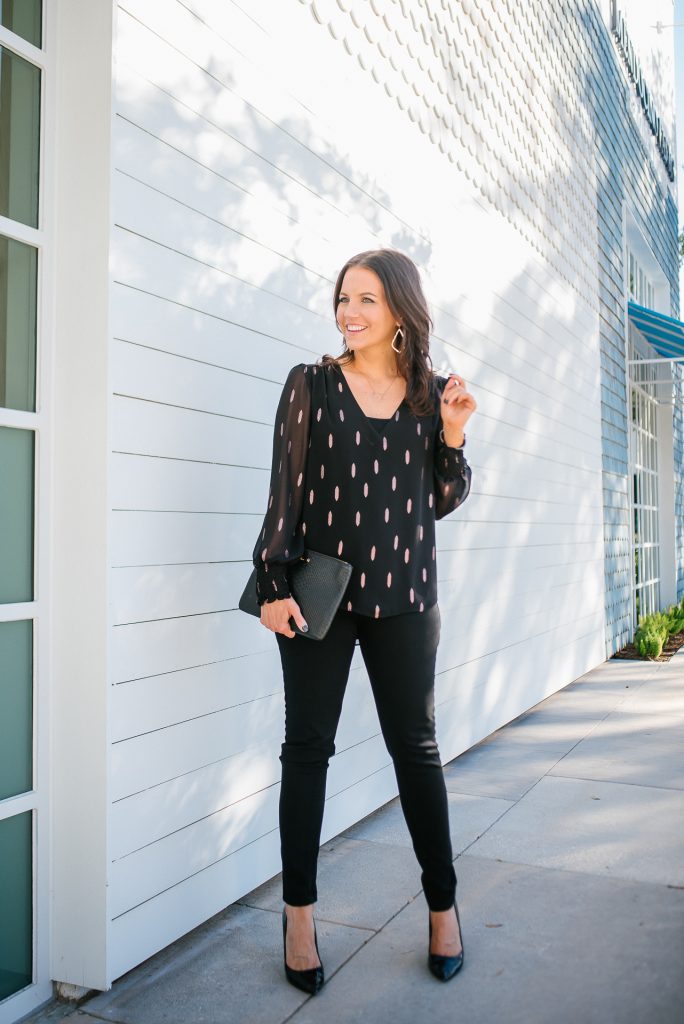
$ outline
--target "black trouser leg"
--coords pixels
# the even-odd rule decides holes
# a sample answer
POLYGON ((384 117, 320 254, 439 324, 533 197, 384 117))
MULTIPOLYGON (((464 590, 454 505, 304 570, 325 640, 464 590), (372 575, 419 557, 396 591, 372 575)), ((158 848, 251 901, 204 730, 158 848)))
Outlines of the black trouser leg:
POLYGON ((429 909, 439 911, 449 909, 455 901, 456 880, 449 826, 448 802, 441 761, 435 734, 434 701, 434 671, 440 631, 440 610, 436 604, 426 612, 405 614, 376 620, 359 618, 359 634, 361 649, 368 671, 384 738, 393 760, 402 807, 417 858, 422 870, 422 882, 429 909))
POLYGON ((293 639, 276 634, 282 662, 285 692, 285 737, 280 757, 282 767, 279 812, 282 865, 283 899, 289 905, 302 906, 317 902, 317 863, 324 806, 328 763, 335 750, 334 742, 356 638, 355 616, 339 611, 323 641, 315 641, 296 635, 293 639))

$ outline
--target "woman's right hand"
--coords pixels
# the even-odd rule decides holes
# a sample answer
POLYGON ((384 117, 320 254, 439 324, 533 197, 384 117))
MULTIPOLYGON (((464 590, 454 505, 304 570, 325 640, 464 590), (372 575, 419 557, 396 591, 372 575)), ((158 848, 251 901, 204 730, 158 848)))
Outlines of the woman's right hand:
POLYGON ((300 630, 306 632, 308 627, 297 603, 294 598, 290 597, 262 604, 261 609, 260 621, 266 628, 290 638, 296 635, 289 625, 289 620, 291 616, 300 630))

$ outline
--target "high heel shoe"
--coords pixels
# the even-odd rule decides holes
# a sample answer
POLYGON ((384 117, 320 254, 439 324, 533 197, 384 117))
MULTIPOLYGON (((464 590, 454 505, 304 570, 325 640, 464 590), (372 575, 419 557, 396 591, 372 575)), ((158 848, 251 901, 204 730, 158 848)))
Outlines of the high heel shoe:
POLYGON ((455 956, 440 955, 431 953, 430 948, 432 933, 432 926, 431 917, 429 920, 429 936, 428 965, 431 972, 435 977, 442 981, 448 981, 460 970, 463 964, 464 956, 463 938, 457 904, 455 902, 454 906, 459 927, 459 933, 461 940, 461 952, 455 956))
MULTIPOLYGON (((312 995, 318 993, 324 982, 324 973, 322 963, 319 967, 301 970, 295 970, 288 966, 286 956, 287 913, 283 907, 282 915, 285 973, 288 981, 296 987, 312 995)), ((316 929, 314 922, 314 936, 316 951, 319 956, 316 929)))

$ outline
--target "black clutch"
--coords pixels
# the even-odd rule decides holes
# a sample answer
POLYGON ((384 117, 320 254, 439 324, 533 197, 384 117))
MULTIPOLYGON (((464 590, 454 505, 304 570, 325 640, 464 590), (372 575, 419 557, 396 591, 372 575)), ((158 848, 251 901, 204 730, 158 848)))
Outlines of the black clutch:
MULTIPOLYGON (((289 620, 290 627, 301 636, 319 640, 324 638, 339 607, 353 571, 351 564, 335 557, 308 550, 301 560, 288 567, 288 577, 291 591, 301 610, 309 629, 305 634, 295 625, 293 618, 289 620)), ((237 606, 244 612, 260 617, 261 609, 257 601, 256 581, 257 573, 256 567, 252 572, 237 606)))

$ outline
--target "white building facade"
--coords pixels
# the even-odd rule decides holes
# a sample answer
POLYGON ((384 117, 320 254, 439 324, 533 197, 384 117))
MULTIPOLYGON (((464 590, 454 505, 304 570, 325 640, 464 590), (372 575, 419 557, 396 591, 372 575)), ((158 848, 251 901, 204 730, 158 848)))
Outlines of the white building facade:
MULTIPOLYGON (((237 609, 266 502, 274 411, 288 369, 340 348, 331 309, 332 281, 349 255, 382 245, 402 249, 419 264, 434 318, 433 364, 462 374, 478 401, 467 439, 474 486, 466 504, 438 525, 438 572, 442 630, 436 687, 439 744, 445 762, 596 665, 631 639, 638 613, 676 601, 684 591, 684 438, 680 366, 654 348, 657 331, 637 316, 642 307, 674 322, 679 313, 672 38, 671 0, 623 1, 399 0, 3 0, 0 4, 0 911, 0 1024, 17 1020, 51 995, 53 983, 106 990, 121 975, 279 871, 278 801, 283 712, 279 656, 272 635, 237 609)), ((329 777, 323 839, 329 839, 397 794, 393 769, 381 735, 365 670, 356 653, 329 777)))

